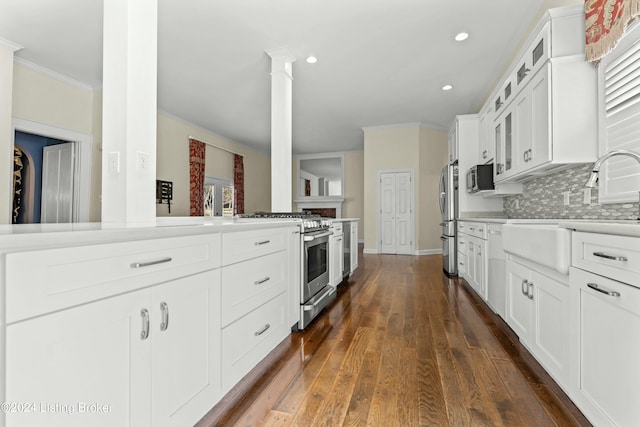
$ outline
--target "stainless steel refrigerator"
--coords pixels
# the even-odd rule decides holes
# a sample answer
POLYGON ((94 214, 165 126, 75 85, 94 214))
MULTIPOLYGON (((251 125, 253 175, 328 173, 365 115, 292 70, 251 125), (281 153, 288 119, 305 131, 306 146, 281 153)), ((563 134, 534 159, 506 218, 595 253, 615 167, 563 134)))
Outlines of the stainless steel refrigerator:
POLYGON ((457 269, 456 219, 458 212, 457 196, 458 186, 458 169, 457 162, 444 167, 440 176, 439 189, 439 203, 442 216, 441 230, 441 234, 443 261, 443 270, 449 275, 457 275, 457 269))

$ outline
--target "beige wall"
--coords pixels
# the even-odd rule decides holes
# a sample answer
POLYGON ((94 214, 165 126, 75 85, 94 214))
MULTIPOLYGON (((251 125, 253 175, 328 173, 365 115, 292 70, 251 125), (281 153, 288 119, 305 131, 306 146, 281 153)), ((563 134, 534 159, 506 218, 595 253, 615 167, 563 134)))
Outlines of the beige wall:
MULTIPOLYGON (((270 210, 270 159, 268 155, 256 151, 160 111, 158 115, 157 178, 174 181, 174 199, 171 216, 189 215, 188 137, 193 136, 207 143, 216 145, 225 149, 208 146, 206 174, 216 176, 232 178, 233 168, 233 156, 229 151, 244 155, 245 171, 245 211, 270 210)), ((102 92, 57 79, 15 62, 13 91, 12 116, 92 136, 91 192, 89 221, 100 221, 101 211, 100 203, 102 160, 102 92)), ((163 216, 168 214, 166 205, 157 205, 157 214, 163 216)), ((1 206, 7 213, 10 206, 1 206)), ((2 144, 12 144, 3 140, 2 144)))
POLYGON ((343 205, 343 217, 348 218, 359 218, 358 233, 358 241, 364 240, 364 230, 366 222, 364 216, 364 151, 354 151, 352 152, 345 152, 345 163, 344 167, 345 173, 344 179, 345 197, 343 205))
MULTIPOLYGON (((260 210, 270 210, 271 191, 270 178, 270 157, 237 143, 164 112, 158 112, 157 179, 173 181, 173 202, 170 216, 189 216, 189 136, 193 137, 208 144, 206 156, 205 174, 218 177, 233 178, 233 154, 229 151, 244 155, 245 183, 245 212, 249 213, 260 210)), ((168 216, 168 210, 166 205, 157 205, 156 211, 158 216, 168 216)))
POLYGON ((414 170, 415 186, 415 234, 414 239, 416 251, 438 251, 441 245, 439 240, 441 219, 437 203, 437 191, 440 172, 447 160, 447 132, 422 127, 418 124, 404 125, 365 129, 364 172, 364 230, 365 250, 378 251, 378 172, 382 170, 410 169, 414 170))
MULTIPOLYGON (((364 250, 374 251, 378 249, 378 171, 383 170, 412 169, 415 177, 418 173, 419 163, 419 125, 404 125, 384 127, 368 128, 364 131, 364 218, 363 224, 364 234, 364 250)), ((416 205, 416 229, 418 229, 418 222, 420 214, 416 205)), ((416 197, 419 193, 418 185, 415 185, 416 197)))
POLYGON ((89 221, 99 221, 101 208, 99 199, 101 178, 100 152, 101 136, 101 95, 86 87, 51 77, 15 61, 14 66, 14 75, 12 109, 12 116, 23 119, 91 136, 92 144, 91 187, 89 217, 89 221))
POLYGON ((438 206, 439 192, 438 185, 441 171, 448 160, 448 151, 447 132, 423 127, 420 131, 419 153, 420 165, 418 178, 419 188, 417 203, 420 216, 418 235, 418 248, 422 250, 437 250, 441 248, 440 231, 441 214, 438 206))

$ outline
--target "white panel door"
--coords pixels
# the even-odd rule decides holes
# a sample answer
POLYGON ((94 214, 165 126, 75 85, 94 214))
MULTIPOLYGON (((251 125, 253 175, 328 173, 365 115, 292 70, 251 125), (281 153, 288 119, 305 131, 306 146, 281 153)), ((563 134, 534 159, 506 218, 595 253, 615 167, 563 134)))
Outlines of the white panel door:
POLYGON ((412 229, 413 220, 412 213, 412 191, 411 172, 389 172, 380 174, 380 243, 380 252, 388 254, 413 254, 412 229))
POLYGON ((41 198, 41 223, 72 223, 73 215, 74 151, 75 142, 67 143, 43 147, 42 193, 41 198))
POLYGON ((394 173, 386 173, 381 175, 380 185, 381 223, 380 237, 381 245, 381 253, 396 253, 396 224, 395 220, 396 204, 395 198, 396 196, 396 178, 394 173))
POLYGON ((407 172, 396 173, 396 238, 396 254, 412 254, 411 215, 411 173, 407 172))

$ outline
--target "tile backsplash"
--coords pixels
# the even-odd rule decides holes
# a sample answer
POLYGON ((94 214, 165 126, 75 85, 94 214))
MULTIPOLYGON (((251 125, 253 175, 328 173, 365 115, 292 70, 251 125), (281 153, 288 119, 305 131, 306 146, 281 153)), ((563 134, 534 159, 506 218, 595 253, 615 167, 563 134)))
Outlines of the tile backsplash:
POLYGON ((523 193, 504 198, 504 209, 508 218, 549 218, 572 219, 621 220, 638 219, 638 203, 598 204, 598 188, 591 189, 591 205, 583 204, 583 192, 593 164, 586 164, 534 179, 523 184, 523 193), (569 205, 564 204, 564 192, 569 192, 569 205))

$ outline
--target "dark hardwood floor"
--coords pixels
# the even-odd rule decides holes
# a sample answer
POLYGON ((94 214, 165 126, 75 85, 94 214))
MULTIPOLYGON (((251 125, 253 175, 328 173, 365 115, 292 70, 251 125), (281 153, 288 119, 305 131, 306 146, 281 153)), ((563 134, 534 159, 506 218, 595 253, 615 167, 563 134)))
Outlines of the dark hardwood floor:
POLYGON ((589 426, 588 421, 520 343, 510 328, 483 303, 462 279, 446 277, 442 272, 441 256, 361 255, 358 268, 350 280, 339 287, 338 298, 306 331, 294 333, 278 347, 199 422, 197 426, 457 426, 589 426))

